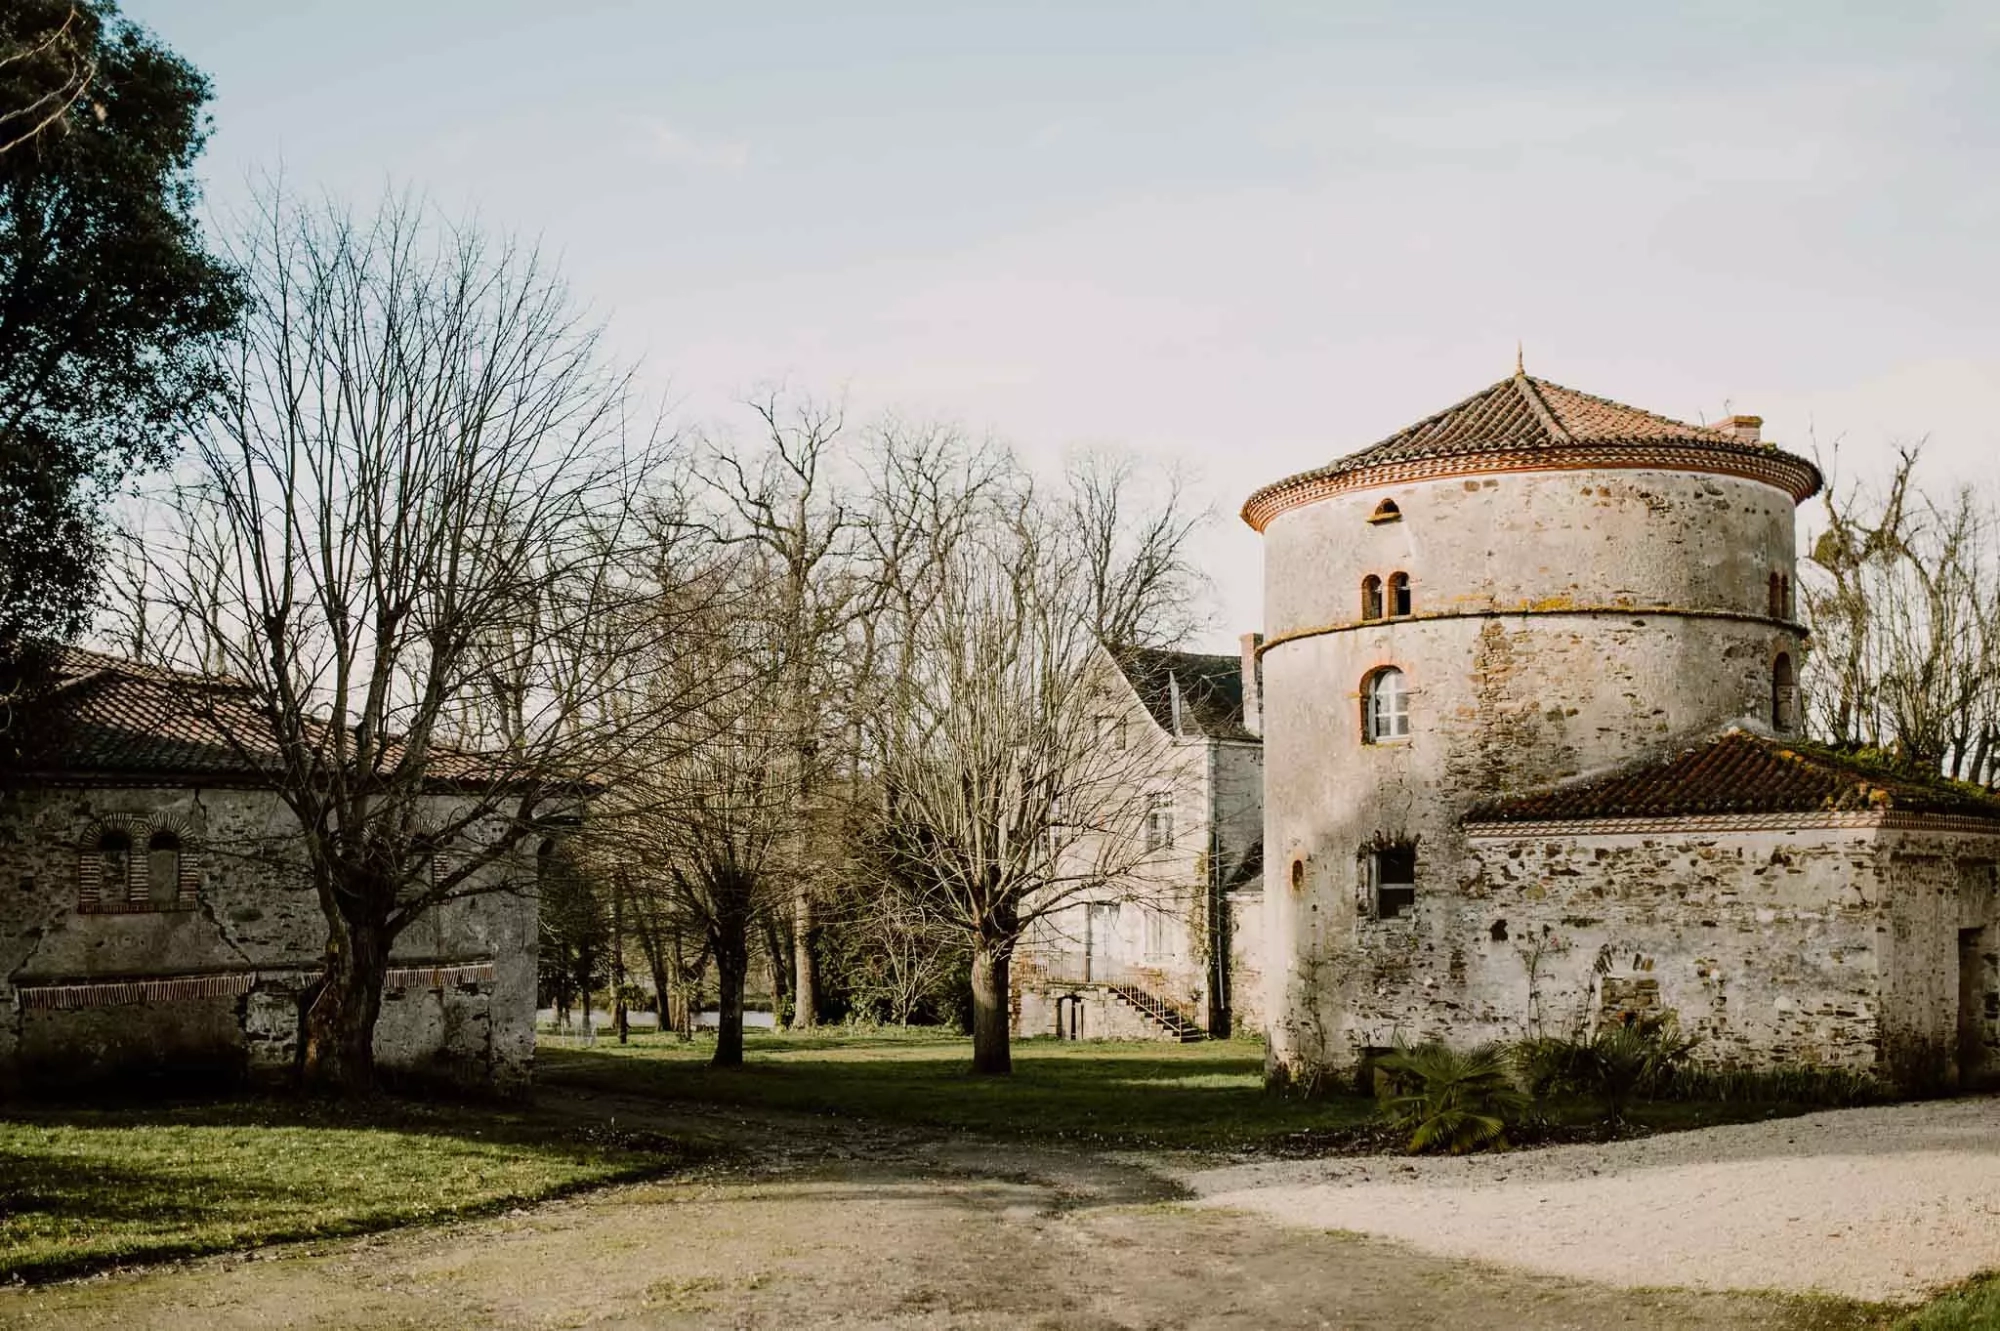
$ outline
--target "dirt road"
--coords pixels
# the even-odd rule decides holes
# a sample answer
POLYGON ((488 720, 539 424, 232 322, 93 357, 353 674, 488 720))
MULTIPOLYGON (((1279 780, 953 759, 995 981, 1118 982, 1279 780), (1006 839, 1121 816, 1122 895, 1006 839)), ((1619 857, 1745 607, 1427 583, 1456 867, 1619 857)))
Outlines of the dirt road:
POLYGON ((1453 1159, 1374 1159, 1260 1164, 1231 1170, 1189 1172, 1183 1180, 1210 1205, 1242 1210, 1313 1230, 1346 1229, 1404 1242, 1440 1257, 1492 1260, 1552 1274, 1628 1286, 1817 1292, 1870 1300, 1901 1300, 2000 1266, 2000 1098, 1984 1097, 1833 1112, 1606 1144, 1453 1159))
POLYGON ((1302 1230, 1238 1212, 1189 1208, 1180 1187, 1138 1164, 1030 1147, 911 1140, 905 1133, 778 1118, 689 1114, 573 1096, 567 1111, 738 1143, 746 1155, 675 1180, 616 1189, 479 1222, 206 1260, 57 1286, 0 1292, 0 1327, 247 1331, 271 1328, 848 1328, 1794 1327, 1843 1328, 1866 1324, 1849 1310, 1751 1295, 1632 1291, 1432 1256, 1380 1240, 1302 1230))

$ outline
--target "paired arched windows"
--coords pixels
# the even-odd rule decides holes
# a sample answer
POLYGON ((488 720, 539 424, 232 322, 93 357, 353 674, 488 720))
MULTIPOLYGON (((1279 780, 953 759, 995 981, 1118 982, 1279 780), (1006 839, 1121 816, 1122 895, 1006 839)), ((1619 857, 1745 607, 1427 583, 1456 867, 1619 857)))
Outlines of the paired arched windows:
POLYGON ((169 818, 169 826, 149 828, 139 820, 127 820, 87 831, 79 848, 78 907, 84 913, 130 913, 192 909, 196 905, 199 883, 198 862, 185 848, 182 830, 175 830, 181 820, 169 818))
POLYGON ((1790 620, 1795 617, 1795 605, 1791 580, 1789 576, 1774 570, 1768 577, 1768 613, 1770 618, 1790 620))
POLYGON ((1788 653, 1780 653, 1773 664, 1771 692, 1771 724, 1778 732, 1789 732, 1796 726, 1797 688, 1793 663, 1788 653))
POLYGON ((1364 682, 1362 693, 1362 737, 1364 743, 1375 743, 1406 738, 1409 734, 1408 695, 1403 672, 1394 667, 1383 667, 1370 674, 1364 682))
POLYGON ((1361 620, 1366 621, 1380 620, 1385 616, 1402 617, 1412 614, 1412 597, 1409 574, 1400 571, 1391 574, 1386 585, 1380 577, 1371 573, 1364 578, 1361 587, 1361 620))

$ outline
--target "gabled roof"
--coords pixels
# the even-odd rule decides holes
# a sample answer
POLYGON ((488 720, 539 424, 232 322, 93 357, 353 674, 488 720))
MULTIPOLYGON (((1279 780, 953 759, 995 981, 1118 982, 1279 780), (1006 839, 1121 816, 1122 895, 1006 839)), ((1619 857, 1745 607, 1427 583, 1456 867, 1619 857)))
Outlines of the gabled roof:
POLYGON ((1759 477, 1789 489, 1800 501, 1818 489, 1822 479, 1813 464, 1772 447, 1716 428, 1685 423, 1518 372, 1376 444, 1258 490, 1244 505, 1244 519, 1259 530, 1280 510, 1344 488, 1344 480, 1380 485, 1452 472, 1451 461, 1462 460, 1474 471, 1497 468, 1469 466, 1476 460, 1506 464, 1503 469, 1533 469, 1538 465, 1657 465, 1673 469, 1711 469, 1759 477))
POLYGON ((1154 721, 1169 734, 1174 733, 1174 694, 1179 692, 1181 733, 1219 739, 1254 740, 1259 738, 1244 726, 1241 657, 1140 647, 1108 647, 1108 654, 1143 702, 1154 721))
MULTIPOLYGON (((79 648, 62 648, 55 654, 52 683, 17 716, 7 745, 14 751, 0 765, 0 773, 18 778, 107 782, 121 779, 206 780, 263 784, 268 764, 259 764, 254 755, 269 750, 268 727, 248 686, 231 678, 188 673, 79 648), (248 757, 230 742, 233 735, 252 753, 248 757)), ((447 782, 476 782, 503 778, 479 755, 439 750, 428 765, 431 778, 447 782)))
POLYGON ((1478 806, 1464 817, 1467 823, 1515 823, 1627 818, 1662 818, 1757 814, 1807 814, 1833 812, 1889 812, 1964 816, 2000 821, 2000 800, 1975 787, 1936 778, 1890 771, 1857 757, 1794 741, 1784 741, 1733 728, 1718 737, 1667 758, 1598 777, 1478 806))

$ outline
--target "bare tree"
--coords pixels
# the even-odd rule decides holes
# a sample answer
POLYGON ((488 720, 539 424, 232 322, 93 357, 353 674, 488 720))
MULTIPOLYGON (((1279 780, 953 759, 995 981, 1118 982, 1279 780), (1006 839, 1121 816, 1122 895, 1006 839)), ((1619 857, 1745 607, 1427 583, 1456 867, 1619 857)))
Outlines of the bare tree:
POLYGON ((718 1039, 713 1066, 737 1066, 743 1062, 743 1002, 752 949, 785 897, 784 883, 796 874, 786 858, 795 830, 800 744, 787 723, 790 677, 757 619, 733 612, 716 616, 673 662, 683 696, 702 693, 701 706, 675 709, 674 719, 623 764, 604 799, 603 831, 597 835, 607 857, 617 860, 653 938, 697 937, 715 968, 718 987, 718 1039))
MULTIPOLYGON (((936 555, 932 586, 915 602, 923 610, 900 629, 910 635, 909 676, 893 693, 880 765, 881 795, 863 842, 876 878, 959 938, 970 953, 975 1072, 1009 1073, 1009 969, 1016 946, 1036 922, 1079 900, 1144 889, 1140 869, 1159 856, 1140 831, 1157 754, 1103 745, 1095 731, 1107 688, 1098 628, 1108 621, 1147 633, 1150 617, 1107 600, 1106 587, 1146 587, 1148 579, 1096 567, 1074 521, 1076 494, 1050 503, 1021 480, 1003 505, 936 555)), ((1158 514, 1129 514, 1142 531, 1159 527, 1158 514)))
POLYGON ((634 626, 661 622, 632 608, 653 594, 646 577, 632 575, 640 483, 664 458, 651 431, 631 429, 629 387, 540 255, 441 222, 420 206, 391 200, 371 219, 271 198, 233 256, 245 275, 251 310, 226 362, 227 404, 202 425, 169 528, 148 538, 156 640, 239 679, 253 706, 210 715, 289 806, 327 928, 325 971, 305 1017, 303 1072, 309 1083, 351 1093, 373 1080, 372 1038, 391 944, 416 921, 468 892, 532 889, 532 849, 573 824, 584 784, 636 724, 629 682, 663 651, 634 626))
POLYGON ((1822 524, 1800 583, 1805 616, 1812 628, 1815 648, 1807 671, 1808 722, 1815 734, 1837 745, 1878 749, 1914 768, 1991 785, 2000 777, 2000 549, 1993 507, 1968 486, 1938 496, 1925 490, 1917 475, 1920 447, 1902 449, 1886 484, 1878 489, 1829 485, 1822 498, 1822 524))
POLYGON ((1207 581, 1189 555, 1190 538, 1212 515, 1189 507, 1183 480, 1176 472, 1155 473, 1142 468, 1134 458, 1104 449, 1073 455, 1066 468, 1066 490, 1061 501, 1063 520, 1089 588, 1094 632, 1099 642, 1117 646, 1163 646, 1182 642, 1202 624, 1207 581))
POLYGON ((828 793, 821 787, 838 762, 834 750, 842 734, 833 700, 841 691, 843 640, 860 607, 860 583, 852 570, 859 524, 845 480, 839 473, 848 433, 843 410, 773 390, 748 403, 762 427, 756 446, 716 446, 702 472, 717 510, 712 532, 762 565, 766 595, 760 608, 784 686, 775 701, 798 748, 788 768, 794 775, 790 911, 781 933, 790 937, 794 1029, 816 1025, 821 999, 813 948, 816 904, 825 886, 816 870, 833 854, 816 832, 826 822, 828 793))

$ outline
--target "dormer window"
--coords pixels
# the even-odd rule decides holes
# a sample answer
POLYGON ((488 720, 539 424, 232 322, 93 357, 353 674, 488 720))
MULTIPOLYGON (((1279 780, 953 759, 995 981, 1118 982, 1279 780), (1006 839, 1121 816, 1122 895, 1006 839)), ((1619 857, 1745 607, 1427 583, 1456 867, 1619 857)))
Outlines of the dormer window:
POLYGON ((1375 575, 1371 574, 1364 578, 1361 588, 1361 617, 1364 621, 1377 620, 1383 617, 1384 610, 1383 589, 1381 579, 1375 575))
POLYGON ((1377 506, 1368 520, 1372 523, 1384 523, 1398 521, 1401 516, 1400 508, 1393 499, 1384 498, 1377 506))
POLYGON ((1393 616, 1409 616, 1412 612, 1412 601, 1409 574, 1402 572, 1396 572, 1389 578, 1389 614, 1393 616))

